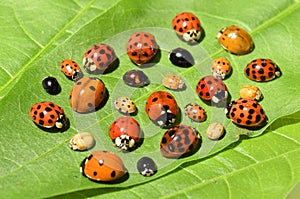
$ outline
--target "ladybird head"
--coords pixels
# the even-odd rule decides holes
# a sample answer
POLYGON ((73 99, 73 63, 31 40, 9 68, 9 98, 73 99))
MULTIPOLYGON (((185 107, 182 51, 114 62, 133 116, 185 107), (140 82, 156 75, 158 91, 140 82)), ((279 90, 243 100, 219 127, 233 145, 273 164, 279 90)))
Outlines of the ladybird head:
POLYGON ((135 140, 131 137, 127 135, 125 135, 124 134, 120 136, 115 139, 115 145, 123 151, 128 151, 135 147, 135 140))
POLYGON ((83 77, 83 74, 81 70, 77 70, 75 69, 72 75, 72 80, 77 81, 83 77))
POLYGON ((192 43, 196 42, 200 39, 201 33, 201 31, 194 29, 192 29, 183 34, 183 38, 185 41, 192 42, 192 43))
POLYGON ((166 105, 162 107, 162 110, 160 115, 156 120, 155 122, 162 128, 170 126, 174 124, 176 120, 176 115, 172 113, 171 109, 170 111, 168 105, 166 105))
POLYGON ((58 129, 62 129, 66 124, 67 123, 67 119, 64 114, 61 114, 61 112, 58 116, 58 117, 56 121, 55 125, 58 129))

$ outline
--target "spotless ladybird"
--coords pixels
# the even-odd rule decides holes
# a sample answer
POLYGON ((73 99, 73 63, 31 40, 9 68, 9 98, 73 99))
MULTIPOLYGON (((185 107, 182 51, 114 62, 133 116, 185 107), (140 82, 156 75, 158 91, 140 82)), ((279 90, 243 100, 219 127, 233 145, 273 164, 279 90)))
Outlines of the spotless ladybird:
POLYGON ((237 26, 233 25, 231 25, 220 30, 217 36, 218 40, 222 47, 230 53, 237 55, 242 55, 247 54, 253 51, 254 47, 254 43, 250 35, 243 29, 237 26))
POLYGON ((165 91, 158 91, 153 93, 148 97, 148 98, 146 102, 146 112, 151 121, 162 128, 171 126, 175 123, 176 119, 179 114, 179 109, 177 105, 177 103, 174 97, 169 93, 165 91))
POLYGON ((261 105, 256 101, 251 99, 240 98, 237 100, 233 101, 229 104, 225 110, 226 115, 236 124, 240 126, 249 127, 254 127, 266 125, 267 119, 266 115, 261 105))
POLYGON ((56 104, 52 102, 41 102, 34 104, 30 109, 30 116, 33 122, 39 126, 46 128, 51 128, 55 127, 58 129, 62 129, 67 123, 67 119, 65 115, 64 111, 61 107, 56 104))
POLYGON ((141 143, 142 139, 142 131, 139 124, 136 120, 129 116, 122 116, 118 118, 111 124, 111 125, 109 129, 109 135, 116 147, 120 148, 123 151, 130 151, 134 149, 141 143))
POLYGON ((58 94, 61 90, 61 88, 56 78, 49 76, 45 78, 44 78, 42 82, 42 84, 43 88, 47 91, 46 92, 52 95, 54 95, 58 94))
POLYGON ((245 76, 251 80, 259 82, 265 82, 270 81, 276 78, 281 76, 281 72, 278 66, 270 59, 269 59, 259 58, 261 59, 256 59, 252 61, 248 64, 244 70, 244 74, 247 75, 245 76))
POLYGON ((182 39, 188 42, 194 43, 199 41, 201 34, 201 25, 200 21, 193 13, 187 12, 183 12, 178 14, 173 18, 172 22, 172 26, 178 35, 182 37, 182 39))
POLYGON ((124 165, 122 160, 115 154, 111 152, 105 151, 94 151, 88 156, 83 160, 80 166, 80 171, 82 175, 93 181, 110 183, 108 182, 115 182, 123 179, 127 173, 127 170, 124 165))
POLYGON ((147 32, 136 32, 131 35, 127 43, 126 47, 128 56, 129 56, 132 61, 133 62, 139 66, 148 62, 155 56, 158 50, 158 46, 156 42, 155 37, 151 34, 147 32))
POLYGON ((183 48, 177 48, 172 50, 171 50, 168 56, 168 57, 172 64, 176 65, 174 66, 185 67, 190 67, 194 65, 194 59, 190 52, 183 48))
POLYGON ((105 99, 107 93, 106 88, 104 84, 100 79, 93 77, 84 77, 77 81, 73 87, 70 94, 70 103, 73 110, 79 113, 87 113, 95 110, 105 99))
POLYGON ((200 134, 193 128, 189 126, 183 124, 179 124, 167 130, 163 136, 161 140, 160 147, 160 151, 163 156, 167 158, 180 158, 185 157, 191 155, 196 152, 199 148, 201 144, 202 140, 200 134))
POLYGON ((258 87, 249 85, 246 85, 242 87, 239 92, 241 98, 246 98, 255 100, 260 101, 263 97, 262 93, 258 87))

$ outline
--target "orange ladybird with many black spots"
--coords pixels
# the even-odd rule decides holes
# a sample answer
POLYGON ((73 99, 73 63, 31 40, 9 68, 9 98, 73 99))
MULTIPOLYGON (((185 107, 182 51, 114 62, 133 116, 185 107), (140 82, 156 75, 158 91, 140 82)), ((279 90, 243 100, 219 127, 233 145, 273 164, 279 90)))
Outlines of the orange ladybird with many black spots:
POLYGON ((61 107, 56 104, 52 102, 40 102, 33 105, 30 110, 30 116, 33 122, 39 126, 46 128, 51 128, 55 127, 58 129, 62 129, 67 123, 67 119, 65 115, 64 111, 61 107))

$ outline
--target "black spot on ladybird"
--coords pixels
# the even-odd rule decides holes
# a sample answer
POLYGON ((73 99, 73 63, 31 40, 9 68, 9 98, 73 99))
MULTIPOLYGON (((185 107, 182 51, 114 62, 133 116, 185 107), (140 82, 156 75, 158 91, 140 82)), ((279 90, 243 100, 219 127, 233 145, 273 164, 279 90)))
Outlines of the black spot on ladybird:
POLYGON ((97 90, 96 89, 94 86, 90 86, 89 89, 93 91, 97 90))

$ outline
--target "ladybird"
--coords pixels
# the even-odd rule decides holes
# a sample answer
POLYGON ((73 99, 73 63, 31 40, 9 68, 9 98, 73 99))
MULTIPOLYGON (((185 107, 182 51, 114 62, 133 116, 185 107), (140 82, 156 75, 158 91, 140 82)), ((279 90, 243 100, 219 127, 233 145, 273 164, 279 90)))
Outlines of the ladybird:
POLYGON ((194 43, 199 41, 201 34, 201 24, 199 20, 193 13, 187 12, 183 12, 178 14, 173 18, 172 22, 172 26, 173 28, 180 37, 182 37, 182 39, 188 42, 194 43))
POLYGON ((129 70, 131 71, 127 71, 123 76, 123 80, 125 83, 126 84, 133 87, 142 87, 147 85, 150 84, 149 78, 146 75, 143 71, 137 70, 129 70))
POLYGON ((33 122, 39 126, 46 128, 51 128, 56 127, 57 129, 61 129, 66 126, 67 122, 67 119, 65 115, 64 111, 61 107, 56 104, 52 102, 41 102, 34 104, 30 109, 30 116, 33 122))
POLYGON ((252 127, 263 126, 266 122, 267 117, 266 116, 264 111, 261 105, 256 101, 251 99, 240 98, 237 100, 233 101, 226 107, 225 112, 227 116, 228 117, 236 124, 240 126, 248 127, 252 127))
POLYGON ((114 68, 114 64, 115 64, 117 60, 114 49, 110 46, 106 44, 97 44, 93 46, 92 46, 88 49, 84 55, 83 61, 83 65, 87 72, 91 74, 99 74, 107 72, 114 68))
POLYGON ((56 78, 49 76, 45 78, 44 78, 42 82, 42 84, 43 88, 47 91, 46 92, 52 95, 57 95, 59 92, 60 94, 61 88, 56 78))
POLYGON ((116 147, 120 148, 123 151, 130 151, 136 148, 141 142, 142 131, 139 124, 136 120, 129 116, 122 116, 118 118, 111 124, 111 125, 109 129, 109 135, 116 147))
POLYGON ((252 61, 248 64, 244 70, 244 73, 248 79, 259 82, 266 82, 274 79, 281 76, 281 72, 279 68, 271 59, 266 59, 260 58, 252 61))
POLYGON ((87 132, 82 132, 84 133, 78 133, 73 136, 70 141, 69 144, 70 149, 75 150, 82 151, 90 149, 95 145, 95 140, 92 134, 87 132))
POLYGON ((161 127, 162 128, 172 126, 175 122, 179 114, 179 109, 177 105, 177 103, 174 97, 169 93, 165 91, 158 91, 153 93, 147 98, 146 105, 145 109, 148 116, 153 123, 161 127))
POLYGON ((260 101, 263 97, 262 93, 258 87, 249 85, 246 85, 242 87, 239 92, 241 98, 246 98, 254 100, 260 101))
POLYGON ((179 75, 169 74, 167 75, 163 78, 162 83, 166 88, 173 90, 182 90, 186 88, 186 86, 184 81, 179 75))
POLYGON ((211 71, 213 75, 213 76, 217 77, 221 79, 225 79, 225 77, 229 75, 231 71, 231 67, 230 62, 227 58, 221 57, 220 58, 216 58, 213 62, 212 66, 211 67, 211 71))
POLYGON ((164 134, 161 140, 160 147, 160 151, 163 156, 169 158, 179 158, 188 156, 196 152, 199 148, 201 144, 202 140, 200 134, 193 128, 189 126, 183 124, 179 124, 167 130, 164 134))
POLYGON ((192 120, 190 121, 200 122, 205 121, 207 117, 206 114, 205 110, 198 104, 196 103, 191 103, 187 104, 184 108, 185 114, 186 115, 192 120))
POLYGON ((231 25, 220 30, 217 36, 217 38, 222 47, 230 53, 233 54, 238 55, 242 55, 247 54, 253 51, 254 47, 254 44, 252 39, 250 35, 243 29, 237 26, 233 25, 231 25))
POLYGON ((147 32, 136 32, 131 35, 127 43, 126 47, 127 53, 130 58, 133 62, 139 66, 148 62, 155 56, 158 50, 158 46, 156 42, 155 37, 151 34, 147 32))
POLYGON ((116 109, 120 112, 126 114, 130 114, 135 112, 136 110, 136 106, 133 101, 129 98, 124 96, 117 98, 114 103, 116 109))
POLYGON ((209 100, 215 105, 222 105, 227 100, 228 94, 227 88, 224 82, 220 79, 216 77, 212 76, 205 76, 199 80, 197 85, 196 87, 196 91, 199 96, 202 100, 209 101, 209 100))
POLYGON ((194 65, 194 59, 190 52, 183 48, 177 48, 170 51, 168 57, 172 64, 176 66, 183 67, 190 67, 194 65))
POLYGON ((84 177, 86 177, 91 180, 93 181, 104 182, 115 182, 119 180, 121 180, 126 176, 127 172, 127 170, 124 165, 122 160, 115 154, 111 152, 98 150, 100 151, 95 151, 93 152, 83 160, 80 166, 80 171, 84 177))
POLYGON ((83 74, 80 67, 75 61, 71 60, 63 60, 60 65, 61 72, 62 71, 65 75, 65 76, 72 80, 76 81, 83 77, 83 74))
POLYGON ((79 113, 87 113, 93 111, 105 100, 107 91, 106 90, 104 83, 99 79, 95 77, 84 77, 82 78, 76 82, 71 91, 70 96, 70 103, 73 110, 79 113))
POLYGON ((213 123, 211 123, 208 127, 206 131, 207 137, 212 140, 219 140, 224 135, 225 131, 224 127, 221 123, 215 122, 213 123))
POLYGON ((148 177, 154 175, 157 171, 157 167, 154 161, 149 157, 142 157, 142 158, 138 160, 137 165, 137 169, 141 175, 144 175, 142 176, 148 177))

